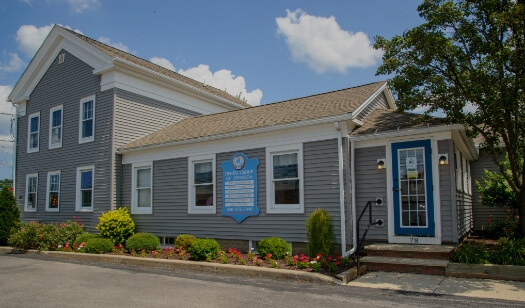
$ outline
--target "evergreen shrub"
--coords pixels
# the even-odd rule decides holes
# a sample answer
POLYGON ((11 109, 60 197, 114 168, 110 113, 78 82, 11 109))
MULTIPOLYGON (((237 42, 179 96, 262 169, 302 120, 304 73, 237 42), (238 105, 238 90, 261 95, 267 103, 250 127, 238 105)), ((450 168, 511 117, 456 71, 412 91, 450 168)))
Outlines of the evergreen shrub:
POLYGON ((306 249, 309 256, 313 258, 319 254, 323 256, 330 256, 333 252, 333 247, 334 237, 332 219, 327 211, 318 208, 310 215, 306 222, 307 234, 307 242, 306 249))
POLYGON ((74 244, 79 245, 83 242, 86 243, 87 243, 88 240, 96 238, 100 238, 99 237, 97 234, 93 234, 89 233, 86 232, 79 235, 74 242, 74 244))
POLYGON ((160 245, 160 241, 158 237, 150 233, 136 233, 129 238, 126 242, 126 249, 137 252, 141 251, 150 252, 157 249, 160 245))
POLYGON ((92 238, 87 241, 84 247, 84 251, 88 253, 99 254, 107 253, 112 251, 113 249, 113 244, 111 240, 103 238, 92 238))
POLYGON ((258 243, 258 248, 260 256, 266 256, 271 253, 271 259, 282 259, 289 254, 291 249, 289 243, 282 239, 274 236, 274 237, 263 239, 258 243))
POLYGON ((217 257, 217 252, 221 249, 217 241, 213 239, 196 239, 191 245, 188 250, 188 251, 195 260, 206 260, 210 261, 217 257))
POLYGON ((102 214, 99 218, 99 223, 96 227, 100 234, 102 238, 110 239, 114 245, 119 245, 124 243, 130 236, 134 234, 135 228, 135 223, 128 210, 126 207, 122 207, 115 210, 106 212, 102 214))
POLYGON ((189 248, 196 239, 196 237, 192 235, 186 234, 180 234, 175 240, 175 247, 182 247, 184 250, 188 250, 189 248))
POLYGON ((20 218, 20 211, 16 203, 16 199, 12 193, 7 186, 3 186, 0 192, 0 246, 4 246, 8 243, 8 239, 11 233, 12 229, 19 226, 20 218))

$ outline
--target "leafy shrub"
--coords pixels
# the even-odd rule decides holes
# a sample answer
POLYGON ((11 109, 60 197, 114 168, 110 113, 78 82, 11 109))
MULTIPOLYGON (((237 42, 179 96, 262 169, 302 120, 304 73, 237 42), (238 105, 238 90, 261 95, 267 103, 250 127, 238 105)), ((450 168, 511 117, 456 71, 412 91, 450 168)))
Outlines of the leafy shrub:
POLYGON ((4 246, 8 243, 8 239, 13 228, 17 227, 20 221, 20 211, 16 203, 16 199, 12 193, 7 186, 4 186, 0 192, 0 246, 4 246))
POLYGON ((333 241, 334 237, 332 219, 327 211, 317 208, 306 221, 307 233, 307 242, 306 249, 309 256, 313 257, 319 254, 326 256, 333 254, 333 241))
POLYGON ((490 263, 489 260, 489 254, 486 248, 481 244, 474 242, 468 242, 456 247, 451 256, 452 261, 454 262, 470 264, 486 264, 490 263))
POLYGON ((196 239, 191 245, 188 250, 188 251, 195 260, 211 260, 217 256, 217 252, 219 251, 220 247, 217 241, 213 239, 196 239))
POLYGON ((94 238, 98 238, 100 237, 96 234, 86 233, 82 233, 82 234, 78 236, 74 242, 74 244, 78 245, 82 243, 82 242, 86 243, 89 240, 94 238))
POLYGON ((498 239, 503 237, 507 237, 512 238, 516 236, 519 223, 519 217, 512 214, 513 210, 511 209, 506 209, 507 215, 505 219, 494 219, 492 215, 488 221, 488 225, 485 229, 481 231, 481 235, 491 238, 498 239))
POLYGON ((99 218, 99 224, 95 227, 99 232, 101 237, 108 239, 112 241, 114 245, 119 245, 125 242, 127 238, 134 234, 135 228, 135 223, 126 207, 122 207, 115 210, 106 212, 102 214, 99 218))
POLYGON ((148 233, 138 233, 131 236, 126 242, 126 248, 131 251, 136 251, 134 252, 143 251, 149 252, 157 249, 160 245, 160 241, 158 237, 152 234, 148 233))
POLYGON ((497 244, 491 252, 490 255, 490 261, 495 264, 510 265, 525 265, 525 238, 521 239, 507 238, 500 238, 497 244))
POLYGON ((113 250, 113 244, 111 240, 103 238, 92 238, 87 241, 84 247, 84 251, 88 253, 96 253, 100 254, 110 252, 113 250))
POLYGON ((178 236, 177 237, 175 241, 175 247, 182 247, 183 249, 188 250, 189 248, 196 239, 196 237, 192 235, 186 234, 182 234, 178 236))
POLYGON ((84 226, 76 220, 69 220, 65 222, 57 224, 55 223, 49 224, 33 222, 25 223, 20 224, 20 227, 12 232, 8 242, 11 246, 23 249, 54 250, 67 244, 65 243, 73 243, 80 234, 84 233, 84 226))
POLYGON ((283 259, 290 251, 290 245, 284 240, 280 238, 276 237, 272 237, 270 238, 262 239, 258 244, 259 255, 266 255, 271 254, 273 259, 283 259))

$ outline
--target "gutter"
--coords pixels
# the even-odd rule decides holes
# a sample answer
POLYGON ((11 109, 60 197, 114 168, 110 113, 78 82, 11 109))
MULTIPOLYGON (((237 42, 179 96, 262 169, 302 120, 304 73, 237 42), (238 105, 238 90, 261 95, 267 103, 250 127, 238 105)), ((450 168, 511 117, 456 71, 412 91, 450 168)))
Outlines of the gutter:
POLYGON ((123 64, 141 72, 147 73, 153 75, 158 78, 167 81, 174 83, 187 89, 197 92, 206 96, 220 101, 225 104, 239 108, 244 109, 248 107, 236 103, 211 93, 204 91, 200 89, 178 80, 156 72, 120 58, 113 58, 114 64, 98 69, 94 70, 93 73, 95 75, 100 75, 110 71, 116 68, 116 64, 123 64))
POLYGON ((346 114, 323 118, 285 124, 268 126, 252 129, 235 131, 227 133, 182 140, 171 141, 149 145, 141 146, 125 149, 117 149, 116 154, 122 154, 145 150, 162 148, 166 147, 182 145, 194 143, 205 142, 229 138, 251 135, 256 134, 276 131, 285 129, 296 128, 313 125, 352 120, 352 113, 348 113, 346 114))
POLYGON ((421 127, 413 129, 399 130, 392 130, 379 133, 373 133, 367 134, 360 136, 357 134, 351 137, 353 141, 364 141, 391 138, 404 136, 408 136, 417 134, 442 132, 449 131, 460 131, 464 129, 464 126, 460 124, 452 124, 454 125, 449 125, 431 126, 421 127))

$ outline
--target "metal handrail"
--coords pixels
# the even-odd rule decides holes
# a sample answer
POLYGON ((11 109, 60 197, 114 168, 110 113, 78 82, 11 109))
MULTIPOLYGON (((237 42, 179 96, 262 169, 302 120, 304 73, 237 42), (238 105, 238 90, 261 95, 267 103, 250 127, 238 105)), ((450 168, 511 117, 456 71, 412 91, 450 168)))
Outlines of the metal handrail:
POLYGON ((368 231, 372 225, 380 224, 378 223, 380 222, 373 222, 372 219, 372 203, 381 204, 380 199, 376 199, 378 200, 371 201, 367 201, 367 202, 357 221, 357 228, 356 232, 357 244, 356 252, 357 260, 357 275, 359 278, 360 274, 360 251, 361 249, 368 231), (360 221, 367 209, 369 210, 369 222, 363 235, 362 239, 359 238, 360 221))

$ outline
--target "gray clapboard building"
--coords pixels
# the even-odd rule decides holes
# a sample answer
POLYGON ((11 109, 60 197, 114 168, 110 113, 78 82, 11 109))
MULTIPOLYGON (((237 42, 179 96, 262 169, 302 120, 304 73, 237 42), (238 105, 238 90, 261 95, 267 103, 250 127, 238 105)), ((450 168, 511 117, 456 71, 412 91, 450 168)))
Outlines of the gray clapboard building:
POLYGON ((333 219, 337 243, 344 252, 355 244, 356 218, 368 201, 374 201, 374 219, 381 219, 383 224, 370 228, 368 239, 396 243, 437 244, 458 242, 472 227, 472 182, 469 166, 479 157, 473 142, 466 136, 462 125, 448 125, 435 118, 422 123, 415 114, 397 113, 395 101, 385 81, 254 107, 229 94, 59 26, 55 25, 8 98, 17 107, 15 179, 15 193, 24 221, 60 222, 77 216, 93 230, 101 213, 128 205, 139 231, 155 233, 166 242, 182 233, 228 241, 254 242, 266 237, 277 236, 299 245, 306 241, 305 219, 318 207, 327 210, 333 219), (255 161, 250 170, 244 170, 246 161, 255 161))

